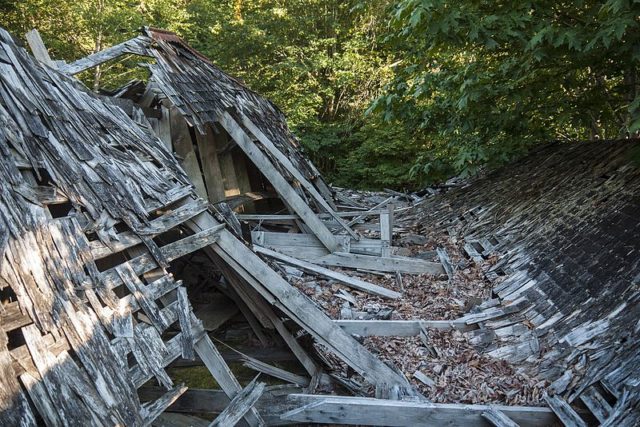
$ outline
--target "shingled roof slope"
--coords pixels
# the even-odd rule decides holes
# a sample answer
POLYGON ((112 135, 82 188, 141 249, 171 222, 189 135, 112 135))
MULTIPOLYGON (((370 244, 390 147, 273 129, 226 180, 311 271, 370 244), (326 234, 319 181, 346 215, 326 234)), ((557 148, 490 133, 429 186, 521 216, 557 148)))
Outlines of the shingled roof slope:
MULTIPOLYGON (((110 246, 116 223, 123 223, 148 246, 141 253, 162 266, 168 265, 163 253, 150 238, 150 212, 192 193, 192 185, 162 144, 138 127, 121 109, 104 103, 88 92, 79 90, 74 81, 46 67, 41 67, 0 27, 0 191, 0 294, 4 302, 0 307, 0 425, 33 425, 41 420, 50 425, 63 425, 93 421, 99 424, 141 425, 150 423, 162 410, 165 397, 151 405, 141 404, 135 389, 154 375, 168 390, 174 386, 163 368, 171 344, 162 340, 160 334, 178 319, 178 305, 173 304, 162 309, 153 301, 181 284, 166 274, 147 286, 139 281, 133 264, 122 264, 116 269, 100 272, 93 249, 110 246), (138 288, 135 299, 131 296, 119 300, 112 289, 122 284, 138 288), (153 319, 153 326, 131 322, 131 313, 141 309, 153 319), (137 362, 132 367, 126 357, 131 351, 137 362), (93 232, 101 240, 89 241, 93 232)), ((176 397, 185 389, 177 386, 167 395, 176 397)), ((179 353, 179 339, 172 343, 179 353)))
POLYGON ((163 30, 148 28, 143 31, 153 41, 148 48, 149 53, 155 58, 156 63, 150 65, 152 78, 158 81, 162 89, 191 125, 197 127, 201 133, 205 133, 204 128, 205 123, 215 123, 224 111, 245 115, 277 146, 308 179, 322 179, 316 168, 301 152, 299 143, 288 127, 285 116, 277 106, 223 71, 173 33, 163 30))
POLYGON ((607 425, 635 425, 639 422, 640 346, 640 288, 640 168, 638 164, 640 140, 623 140, 547 145, 520 161, 426 203, 413 218, 427 232, 434 228, 447 228, 450 234, 462 238, 468 254, 484 266, 488 278, 492 280, 498 305, 486 303, 485 309, 471 315, 485 320, 483 329, 472 332, 474 342, 494 356, 525 364, 529 370, 553 381, 551 389, 572 401, 592 385, 600 383, 609 388, 618 399, 614 414, 607 425), (490 259, 497 254, 497 262, 490 259))

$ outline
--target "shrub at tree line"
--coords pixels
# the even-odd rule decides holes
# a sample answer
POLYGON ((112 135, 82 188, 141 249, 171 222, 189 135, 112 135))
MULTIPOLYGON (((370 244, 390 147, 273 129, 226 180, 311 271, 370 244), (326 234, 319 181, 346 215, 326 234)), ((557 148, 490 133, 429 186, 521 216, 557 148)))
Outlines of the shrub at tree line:
MULTIPOLYGON (((275 102, 285 113, 308 154, 333 184, 363 188, 415 189, 455 174, 472 174, 481 167, 498 165, 524 153, 531 146, 553 140, 574 140, 623 137, 640 130, 640 103, 637 67, 640 61, 640 0, 581 1, 389 0, 366 1, 340 0, 81 0, 73 2, 57 0, 0 0, 0 24, 19 37, 31 28, 39 29, 54 59, 72 60, 133 37, 142 25, 172 29, 225 70, 275 102)), ((141 58, 126 58, 85 73, 80 77, 92 88, 113 88, 131 79, 145 77, 136 65, 141 58)))

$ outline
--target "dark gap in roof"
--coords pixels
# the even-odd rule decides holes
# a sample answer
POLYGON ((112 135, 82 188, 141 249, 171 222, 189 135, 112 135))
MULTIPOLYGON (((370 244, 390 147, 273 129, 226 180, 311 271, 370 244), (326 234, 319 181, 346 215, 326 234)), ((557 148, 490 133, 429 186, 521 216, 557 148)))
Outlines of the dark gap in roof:
POLYGON ((59 218, 69 216, 69 213, 74 209, 73 204, 69 201, 58 204, 51 204, 47 205, 47 208, 51 214, 52 218, 59 218))

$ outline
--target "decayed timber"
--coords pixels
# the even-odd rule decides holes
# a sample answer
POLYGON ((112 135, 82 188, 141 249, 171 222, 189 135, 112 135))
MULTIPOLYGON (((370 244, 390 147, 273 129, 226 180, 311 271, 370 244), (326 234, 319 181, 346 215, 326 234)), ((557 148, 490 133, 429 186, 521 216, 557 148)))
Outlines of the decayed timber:
POLYGON ((220 118, 220 123, 233 138, 239 146, 272 184, 281 196, 302 219, 305 223, 328 249, 332 252, 337 250, 337 244, 334 236, 310 208, 304 200, 295 192, 291 186, 279 173, 268 158, 256 145, 229 113, 225 112, 220 118))
POLYGON ((351 235, 354 239, 358 240, 359 236, 335 213, 334 209, 316 189, 291 162, 269 139, 249 118, 241 113, 241 120, 250 132, 254 134, 271 155, 273 155, 284 167, 312 196, 317 203, 321 206, 337 221, 339 225, 351 235))
POLYGON ((389 298, 398 298, 402 295, 397 292, 375 285, 359 279, 355 278, 315 265, 311 263, 287 256, 271 250, 254 245, 254 250, 271 258, 279 260, 317 274, 334 279, 350 287, 374 294, 389 298))
MULTIPOLYGON (((215 252, 232 265, 241 276, 261 295, 270 303, 281 310, 318 340, 329 348, 372 383, 398 384, 406 388, 409 393, 411 389, 407 380, 376 358, 348 334, 343 331, 310 301, 270 268, 253 252, 234 238, 230 233, 223 229, 220 234, 218 239, 211 247, 215 252), (236 260, 242 260, 240 264, 236 260)), ((194 218, 192 226, 195 231, 215 226, 215 221, 206 212, 194 218)))
POLYGON ((426 321, 428 320, 334 320, 344 331, 354 335, 363 336, 417 336, 421 334, 422 329, 451 330, 469 331, 478 328, 474 325, 467 325, 464 321, 456 320, 426 321))
POLYGON ((334 253, 318 258, 302 258, 320 265, 333 266, 387 272, 397 272, 419 274, 426 274, 439 275, 445 273, 442 265, 438 263, 403 257, 381 257, 339 252, 334 253))
POLYGON ((60 71, 70 75, 74 75, 86 70, 123 55, 124 54, 128 54, 147 55, 146 51, 143 47, 143 42, 147 41, 145 36, 139 36, 135 38, 95 53, 72 63, 60 67, 60 71))
POLYGON ((557 426, 557 419, 552 411, 547 408, 537 407, 501 406, 450 404, 418 403, 365 398, 334 396, 302 395, 289 395, 288 400, 301 406, 281 415, 281 419, 293 422, 385 426, 429 426, 443 425, 455 427, 487 426, 482 414, 493 409, 501 411, 521 427, 557 426))
POLYGON ((53 62, 50 57, 50 56, 38 31, 33 29, 25 34, 25 37, 34 56, 37 60, 51 67, 55 67, 53 62))
POLYGON ((265 387, 265 383, 258 383, 255 379, 235 396, 224 410, 216 418, 210 425, 210 427, 223 427, 236 425, 240 420, 254 405, 263 393, 265 387))

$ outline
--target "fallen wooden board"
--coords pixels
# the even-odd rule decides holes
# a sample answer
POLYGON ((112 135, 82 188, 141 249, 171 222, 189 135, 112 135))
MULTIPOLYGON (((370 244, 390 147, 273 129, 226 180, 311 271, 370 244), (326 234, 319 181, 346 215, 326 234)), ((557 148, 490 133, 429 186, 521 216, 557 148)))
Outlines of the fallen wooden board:
POLYGON ((440 263, 431 262, 415 259, 403 257, 381 257, 340 252, 333 252, 335 253, 317 258, 300 257, 303 259, 321 265, 386 272, 394 272, 398 271, 402 273, 415 274, 424 274, 439 275, 445 273, 444 269, 440 263))
POLYGON ((297 408, 281 415, 281 420, 303 423, 315 423, 384 426, 443 426, 454 427, 487 426, 486 422, 482 414, 494 408, 502 412, 522 427, 554 426, 559 424, 556 416, 549 408, 513 406, 452 404, 420 403, 369 398, 294 394, 289 396, 289 401, 301 405, 297 408))
POLYGON ((504 412, 500 411, 495 408, 492 408, 481 415, 496 427, 519 427, 517 423, 510 419, 504 412))
POLYGON ((96 66, 125 54, 131 53, 132 54, 150 56, 146 53, 146 49, 144 46, 148 40, 148 37, 144 36, 138 36, 138 37, 131 39, 117 45, 112 46, 108 48, 85 57, 74 62, 60 67, 60 71, 70 75, 74 75, 88 69, 96 66))
MULTIPOLYGON (((234 397, 241 392, 241 387, 237 380, 232 373, 219 352, 211 340, 205 333, 202 338, 196 342, 195 349, 205 365, 214 377, 216 381, 229 397, 234 397)), ((250 406, 246 411, 241 414, 240 417, 244 416, 245 419, 250 426, 255 426, 262 425, 263 421, 258 412, 250 406)))
POLYGON ((281 164, 308 192, 322 208, 324 208, 339 224, 346 231, 357 241, 360 237, 338 216, 334 210, 319 192, 312 183, 309 182, 298 169, 291 163, 290 159, 281 152, 257 126, 247 117, 240 112, 242 122, 253 135, 258 139, 271 155, 277 159, 281 164))
MULTIPOLYGON (((271 304, 279 309, 308 332, 320 343, 327 347, 371 383, 398 384, 410 394, 415 392, 407 380, 400 374, 376 357, 353 338, 336 325, 310 300, 287 282, 273 270, 252 251, 226 230, 221 230, 218 241, 211 245, 211 249, 228 263, 250 285, 271 304)), ((206 212, 192 219, 187 225, 196 231, 217 226, 217 222, 206 212)))
POLYGON ((257 383, 255 379, 250 383, 232 399, 229 405, 224 410, 210 425, 210 427, 220 427, 235 426, 242 418, 245 414, 251 410, 264 391, 265 385, 264 383, 257 383))
POLYGON ((449 330, 455 329, 462 331, 468 331, 478 328, 474 325, 467 325, 464 321, 456 320, 431 321, 413 320, 334 320, 334 323, 341 327, 346 332, 361 336, 418 336, 421 331, 421 326, 426 329, 449 330))
POLYGON ((356 278, 350 277, 344 274, 330 270, 326 268, 276 252, 269 249, 254 245, 253 248, 255 252, 263 254, 267 256, 301 268, 314 273, 334 279, 352 288, 364 291, 373 294, 395 299, 401 297, 400 293, 370 283, 356 278))
POLYGON ((332 252, 338 249, 334 235, 327 228, 317 215, 311 209, 308 205, 277 170, 269 159, 256 145, 253 141, 229 113, 225 112, 219 118, 221 124, 238 145, 259 169, 265 177, 274 187, 279 194, 286 202, 302 219, 305 223, 328 249, 332 252))
MULTIPOLYGON (((296 253, 303 253, 307 256, 320 256, 329 255, 329 252, 314 234, 259 231, 252 231, 252 241, 261 246, 267 247, 297 258, 296 253)), ((335 237, 341 252, 345 252, 369 255, 375 255, 380 256, 382 253, 383 243, 377 239, 370 239, 362 238, 358 240, 351 239, 349 236, 341 235, 335 237)))

